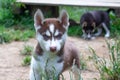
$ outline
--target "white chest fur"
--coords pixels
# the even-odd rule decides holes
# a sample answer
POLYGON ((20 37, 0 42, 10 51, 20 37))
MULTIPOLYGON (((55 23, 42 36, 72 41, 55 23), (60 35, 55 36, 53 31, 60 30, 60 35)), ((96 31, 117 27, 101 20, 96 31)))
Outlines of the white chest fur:
POLYGON ((30 77, 32 75, 37 77, 35 78, 34 76, 35 79, 32 78, 31 80, 40 80, 41 76, 40 78, 41 74, 46 76, 46 75, 50 77, 54 77, 52 76, 58 77, 58 76, 62 70, 63 68, 63 63, 65 62, 58 62, 61 58, 59 56, 55 55, 50 55, 53 53, 45 53, 41 56, 37 56, 39 57, 36 59, 33 57, 32 56, 31 69, 32 70, 31 73, 30 77))

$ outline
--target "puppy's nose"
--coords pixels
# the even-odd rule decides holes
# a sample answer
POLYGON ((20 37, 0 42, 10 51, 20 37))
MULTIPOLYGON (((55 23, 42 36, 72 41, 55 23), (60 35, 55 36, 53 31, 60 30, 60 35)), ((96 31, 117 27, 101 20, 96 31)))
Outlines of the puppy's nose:
POLYGON ((50 47, 50 51, 53 52, 57 51, 56 50, 56 47, 50 47))

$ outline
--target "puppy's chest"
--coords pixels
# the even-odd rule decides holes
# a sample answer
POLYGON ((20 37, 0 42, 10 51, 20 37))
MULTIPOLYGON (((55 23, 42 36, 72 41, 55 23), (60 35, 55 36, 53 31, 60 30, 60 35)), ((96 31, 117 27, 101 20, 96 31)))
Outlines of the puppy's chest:
POLYGON ((54 55, 48 55, 44 54, 41 56, 39 56, 39 60, 37 64, 38 64, 38 68, 41 68, 43 71, 48 72, 53 72, 53 71, 57 73, 55 74, 58 74, 62 71, 63 67, 63 63, 65 62, 61 61, 62 58, 58 56, 54 55))

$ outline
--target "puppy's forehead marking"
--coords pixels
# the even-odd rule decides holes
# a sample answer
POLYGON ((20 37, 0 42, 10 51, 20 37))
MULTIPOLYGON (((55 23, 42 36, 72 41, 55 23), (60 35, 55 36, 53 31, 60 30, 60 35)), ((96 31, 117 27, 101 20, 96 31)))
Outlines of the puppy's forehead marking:
POLYGON ((59 33, 58 29, 57 31, 56 29, 54 36, 57 36, 59 33))
POLYGON ((49 27, 50 32, 51 32, 53 35, 55 28, 54 24, 50 24, 49 27))
POLYGON ((47 29, 46 34, 48 36, 50 36, 51 35, 49 31, 47 29))

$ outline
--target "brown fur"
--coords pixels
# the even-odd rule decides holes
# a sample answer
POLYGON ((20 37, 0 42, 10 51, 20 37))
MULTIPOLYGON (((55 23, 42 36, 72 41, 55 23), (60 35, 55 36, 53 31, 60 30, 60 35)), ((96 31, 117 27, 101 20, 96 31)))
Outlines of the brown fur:
MULTIPOLYGON (((59 64, 60 62, 64 61, 64 66, 62 72, 66 70, 72 66, 73 64, 74 59, 75 61, 75 66, 76 64, 79 69, 80 67, 80 62, 78 52, 76 48, 77 47, 73 47, 75 46, 71 43, 73 42, 67 41, 66 41, 65 45, 63 47, 60 51, 60 53, 59 51, 57 55, 61 57, 61 60, 58 61, 59 64)), ((42 56, 42 50, 39 44, 39 42, 36 47, 36 51, 35 49, 36 54, 39 54, 37 55, 42 56)))
MULTIPOLYGON (((67 36, 67 32, 69 24, 69 19, 68 15, 66 11, 62 11, 59 17, 60 18, 50 18, 44 19, 42 12, 39 9, 35 14, 34 18, 35 24, 34 23, 36 31, 36 32, 38 43, 35 50, 35 54, 34 54, 32 59, 31 76, 31 80, 39 80, 41 75, 39 74, 37 69, 40 68, 41 68, 41 70, 45 71, 45 75, 46 75, 51 78, 49 79, 51 80, 52 78, 50 71, 51 71, 52 67, 55 67, 56 71, 56 72, 55 76, 57 77, 58 80, 58 76, 64 71, 70 68, 74 65, 77 65, 75 66, 79 71, 80 66, 78 53, 76 49, 77 48, 73 46, 72 42, 68 41, 66 41, 67 36), (54 51, 53 50, 52 52, 51 47, 56 47, 59 49, 54 51), (51 31, 52 27, 51 25, 54 25, 54 29, 52 30, 51 31), (46 33, 48 30, 49 32, 49 34, 47 36, 46 33), (34 75, 34 74, 38 76, 36 78, 34 75), (33 69, 34 67, 34 71, 33 69), (57 32, 59 33, 56 33, 57 32), (49 51, 46 51, 47 50, 49 51), (54 57, 51 57, 52 56, 54 57), (35 78, 37 79, 34 79, 35 78)), ((76 73, 75 75, 79 74, 80 73, 76 73)), ((78 80, 78 79, 79 78, 75 79, 78 80)))
POLYGON ((49 25, 52 24, 56 25, 55 26, 55 31, 57 29, 64 33, 65 32, 65 28, 61 27, 62 25, 58 19, 54 18, 48 18, 50 19, 46 19, 41 26, 42 26, 41 29, 38 30, 38 31, 41 35, 43 32, 47 32, 45 31, 49 29, 49 25))

